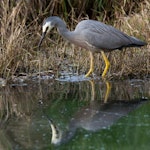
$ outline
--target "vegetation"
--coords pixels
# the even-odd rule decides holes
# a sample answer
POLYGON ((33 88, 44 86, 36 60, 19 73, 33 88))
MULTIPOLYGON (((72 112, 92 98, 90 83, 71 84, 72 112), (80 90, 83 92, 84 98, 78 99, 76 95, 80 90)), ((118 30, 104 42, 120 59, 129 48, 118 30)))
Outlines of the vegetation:
MULTIPOLYGON (((64 19, 71 30, 73 30, 78 22, 83 19, 96 19, 112 25, 130 35, 132 35, 145 41, 150 42, 150 2, 147 0, 125 0, 118 1, 114 0, 98 0, 90 1, 78 0, 80 1, 72 0, 73 1, 67 0, 58 1, 52 0, 34 0, 31 2, 27 0, 1 0, 0 9, 1 14, 0 15, 0 77, 7 79, 10 79, 14 76, 18 76, 23 74, 30 75, 51 73, 58 76, 62 70, 74 72, 73 71, 83 74, 89 69, 89 60, 88 53, 84 50, 80 51, 79 47, 75 47, 62 39, 56 32, 56 30, 52 31, 50 35, 43 42, 41 51, 37 51, 37 47, 41 34, 41 27, 43 19, 49 16, 57 15, 64 19)), ((121 77, 138 76, 147 77, 150 73, 150 44, 140 49, 136 48, 125 50, 123 52, 117 51, 107 54, 112 65, 109 73, 114 77, 117 76, 121 77)), ((95 72, 98 77, 104 68, 104 63, 100 54, 95 54, 95 72)))

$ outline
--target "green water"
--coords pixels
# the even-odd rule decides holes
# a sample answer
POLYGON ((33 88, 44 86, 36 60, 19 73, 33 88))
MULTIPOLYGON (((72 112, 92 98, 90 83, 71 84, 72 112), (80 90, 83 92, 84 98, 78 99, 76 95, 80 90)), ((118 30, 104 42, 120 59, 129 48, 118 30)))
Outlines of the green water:
POLYGON ((8 86, 0 88, 0 150, 55 150, 53 149, 62 150, 121 150, 128 150, 139 149, 148 150, 150 146, 150 99, 150 80, 140 80, 112 81, 106 82, 99 80, 95 80, 91 82, 87 80, 73 82, 67 81, 45 80, 35 81, 24 81, 24 83, 12 84, 8 86), (108 92, 108 82, 110 86, 110 91, 108 92))

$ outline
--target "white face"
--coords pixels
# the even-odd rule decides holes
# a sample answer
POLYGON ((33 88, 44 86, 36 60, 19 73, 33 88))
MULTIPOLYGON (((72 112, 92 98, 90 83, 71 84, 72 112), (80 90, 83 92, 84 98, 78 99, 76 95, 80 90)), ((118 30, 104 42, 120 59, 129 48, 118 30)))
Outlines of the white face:
POLYGON ((46 32, 46 28, 48 33, 53 27, 51 24, 51 22, 47 22, 43 25, 42 30, 42 32, 46 32), (48 29, 47 30, 47 28, 48 28, 48 29))

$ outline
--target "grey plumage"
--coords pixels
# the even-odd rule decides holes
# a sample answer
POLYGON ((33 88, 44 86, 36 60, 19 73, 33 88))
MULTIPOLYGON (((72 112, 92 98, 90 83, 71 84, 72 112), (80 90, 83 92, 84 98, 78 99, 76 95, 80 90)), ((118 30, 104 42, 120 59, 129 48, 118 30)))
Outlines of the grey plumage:
POLYGON ((48 22, 50 21, 52 26, 56 27, 61 35, 69 41, 87 49, 87 48, 90 50, 94 50, 98 51, 101 50, 108 51, 116 49, 122 49, 123 47, 144 46, 146 43, 134 37, 128 35, 109 25, 107 25, 101 22, 93 20, 84 20, 80 22, 79 22, 74 31, 71 31, 71 32, 67 29, 65 24, 59 17, 53 16, 54 17, 49 17, 44 21, 43 26, 48 22))
POLYGON ((79 37, 80 35, 80 40, 83 41, 85 41, 94 47, 94 48, 106 51, 108 51, 116 49, 121 49, 124 47, 142 46, 146 44, 146 43, 134 37, 128 35, 120 31, 109 25, 107 25, 98 21, 92 20, 82 20, 77 26, 74 32, 74 33, 78 34, 79 37))

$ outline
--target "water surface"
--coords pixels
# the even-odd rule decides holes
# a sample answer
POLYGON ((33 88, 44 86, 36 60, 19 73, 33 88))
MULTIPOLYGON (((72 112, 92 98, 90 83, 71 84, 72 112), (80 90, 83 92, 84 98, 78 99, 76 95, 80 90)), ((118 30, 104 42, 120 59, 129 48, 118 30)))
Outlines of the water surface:
POLYGON ((23 83, 13 84, 0 88, 0 149, 3 150, 11 149, 16 150, 40 150, 61 149, 85 150, 129 149, 142 149, 146 150, 149 149, 150 129, 150 80, 137 80, 115 81, 104 81, 97 79, 94 80, 78 78, 63 78, 55 80, 50 79, 25 81, 23 83))

